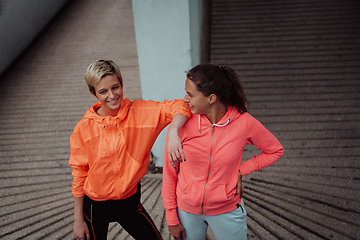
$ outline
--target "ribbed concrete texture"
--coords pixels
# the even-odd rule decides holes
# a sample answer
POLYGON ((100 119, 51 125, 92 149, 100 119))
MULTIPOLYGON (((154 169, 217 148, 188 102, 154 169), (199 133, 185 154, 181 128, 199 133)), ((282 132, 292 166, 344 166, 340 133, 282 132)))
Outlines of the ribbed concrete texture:
MULTIPOLYGON (((244 177, 244 200, 248 215, 249 239, 360 239, 360 161, 359 157, 360 117, 360 2, 355 0, 294 0, 254 1, 212 0, 211 51, 211 61, 216 64, 229 66, 235 69, 245 86, 250 102, 250 113, 262 122, 282 143, 285 149, 284 157, 271 167, 244 177)), ((243 159, 248 159, 258 150, 253 148, 247 148, 243 159)))
MULTIPOLYGON (((131 0, 116 1, 112 0, 77 0, 70 2, 68 7, 40 40, 33 47, 0 84, 0 97, 2 105, 2 113, 0 124, 0 239, 73 239, 73 199, 70 191, 72 182, 71 169, 68 165, 69 151, 69 137, 75 125, 82 117, 84 113, 96 100, 89 93, 83 77, 88 65, 98 59, 113 59, 120 67, 124 80, 124 95, 131 99, 141 99, 141 90, 131 0)), ((158 186, 151 179, 143 182, 145 205, 153 206, 145 199, 152 193, 151 186, 158 186)), ((125 239, 123 236, 115 239, 125 239)))
MULTIPOLYGON (((244 197, 248 218, 248 239, 360 239, 360 168, 359 149, 360 127, 359 123, 360 77, 360 2, 348 0, 258 1, 212 0, 211 49, 211 62, 231 66, 237 71, 245 85, 250 102, 250 112, 280 139, 285 148, 285 156, 274 165, 244 178, 244 197)), ((125 96, 131 99, 141 99, 141 93, 131 0, 77 0, 71 2, 57 20, 0 84, 0 98, 3 106, 0 128, 0 239, 73 239, 73 199, 71 193, 71 170, 68 165, 69 149, 68 139, 76 123, 95 100, 88 92, 83 76, 87 66, 96 59, 113 59, 120 67, 124 76, 125 96)), ((164 239, 172 239, 167 230, 161 195, 161 174, 149 175, 142 180, 142 201, 157 225, 164 239)), ((108 239, 133 239, 117 224, 111 224, 108 239)), ((248 146, 244 154, 244 160, 257 153, 257 149, 248 146)), ((206 239, 214 239, 210 230, 206 239)))

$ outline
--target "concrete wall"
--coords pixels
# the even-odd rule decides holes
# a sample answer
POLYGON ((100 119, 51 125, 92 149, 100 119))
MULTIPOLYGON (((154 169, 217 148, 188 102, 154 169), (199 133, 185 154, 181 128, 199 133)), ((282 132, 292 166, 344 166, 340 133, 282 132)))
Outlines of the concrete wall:
POLYGON ((69 0, 1 0, 0 3, 0 74, 23 52, 36 36, 61 8, 69 0))
MULTIPOLYGON (((183 98, 185 94, 184 86, 186 78, 185 72, 200 62, 200 35, 201 31, 200 27, 201 21, 201 0, 149 0, 145 1, 141 0, 133 0, 133 8, 137 48, 143 99, 163 101, 165 99, 174 99, 183 98)), ((164 146, 166 135, 166 128, 160 135, 153 148, 152 151, 157 159, 156 166, 162 166, 163 162, 164 146)))

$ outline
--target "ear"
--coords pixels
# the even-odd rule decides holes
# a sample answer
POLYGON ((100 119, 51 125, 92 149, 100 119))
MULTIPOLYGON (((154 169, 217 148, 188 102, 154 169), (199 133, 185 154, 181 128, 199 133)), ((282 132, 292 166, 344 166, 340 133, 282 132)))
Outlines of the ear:
POLYGON ((214 104, 217 100, 217 96, 215 94, 211 94, 208 98, 209 99, 209 103, 212 104, 214 104))

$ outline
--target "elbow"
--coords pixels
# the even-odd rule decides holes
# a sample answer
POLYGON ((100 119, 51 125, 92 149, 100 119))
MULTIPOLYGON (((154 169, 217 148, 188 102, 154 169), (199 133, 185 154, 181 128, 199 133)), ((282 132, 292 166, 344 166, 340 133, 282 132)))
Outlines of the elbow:
POLYGON ((280 156, 281 158, 284 154, 284 148, 282 147, 279 151, 280 156))
POLYGON ((284 154, 284 149, 281 145, 281 149, 280 147, 279 149, 276 153, 278 157, 279 160, 284 154))

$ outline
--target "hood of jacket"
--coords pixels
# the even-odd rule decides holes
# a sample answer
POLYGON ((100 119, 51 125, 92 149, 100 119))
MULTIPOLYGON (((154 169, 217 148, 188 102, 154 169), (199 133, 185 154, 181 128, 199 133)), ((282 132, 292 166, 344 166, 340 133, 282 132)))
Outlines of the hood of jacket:
POLYGON ((223 127, 234 121, 241 116, 241 115, 234 106, 229 106, 227 107, 227 111, 226 113, 221 120, 216 123, 212 124, 204 114, 199 114, 198 117, 198 123, 199 133, 201 133, 201 130, 202 126, 208 127, 210 126, 215 127, 223 127))

